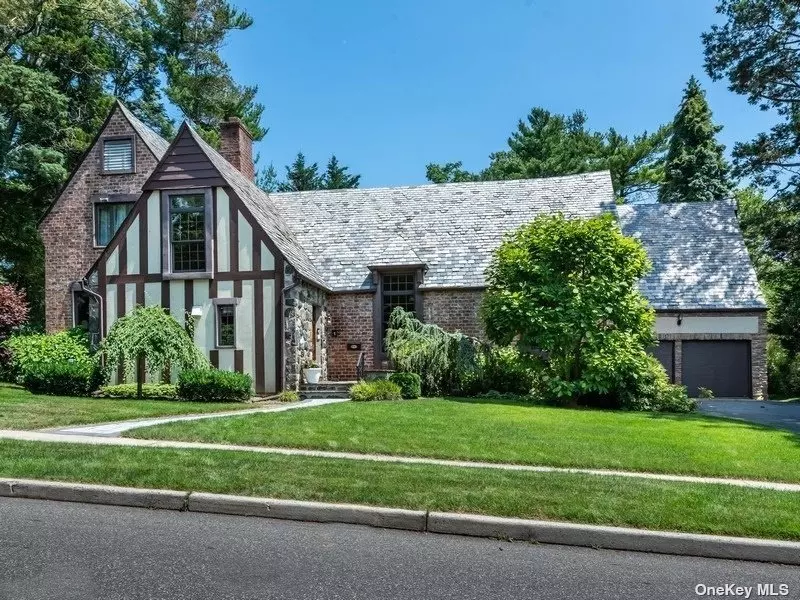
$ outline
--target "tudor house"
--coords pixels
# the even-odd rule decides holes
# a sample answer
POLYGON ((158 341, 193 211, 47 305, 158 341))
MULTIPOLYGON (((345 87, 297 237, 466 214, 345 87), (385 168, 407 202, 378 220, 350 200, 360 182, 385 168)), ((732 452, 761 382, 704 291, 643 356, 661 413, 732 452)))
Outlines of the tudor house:
POLYGON ((615 212, 623 232, 642 241, 655 267, 640 287, 657 312, 656 332, 660 342, 654 351, 673 381, 687 385, 691 395, 704 386, 724 397, 766 397, 766 306, 740 233, 733 205, 727 202, 615 206, 609 173, 601 172, 545 179, 268 194, 255 186, 251 137, 237 119, 222 122, 220 152, 207 145, 187 123, 169 144, 117 102, 89 150, 39 225, 45 248, 47 331, 83 325, 99 341, 116 321, 139 305, 162 305, 180 322, 192 319, 195 341, 215 367, 250 373, 257 395, 300 387, 302 367, 314 360, 323 368, 323 380, 354 380, 358 368, 379 369, 387 366, 383 343, 389 313, 396 305, 414 311, 422 320, 478 337, 483 334, 478 316, 486 266, 503 235, 542 213, 558 212, 575 217, 615 212))

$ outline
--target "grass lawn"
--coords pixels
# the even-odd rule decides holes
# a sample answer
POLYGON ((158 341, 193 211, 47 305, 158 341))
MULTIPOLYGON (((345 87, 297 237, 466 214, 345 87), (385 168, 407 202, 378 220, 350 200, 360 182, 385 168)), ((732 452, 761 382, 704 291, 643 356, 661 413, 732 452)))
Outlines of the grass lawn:
POLYGON ((96 398, 86 398, 34 395, 20 387, 8 384, 0 384, 0 429, 36 429, 79 424, 95 423, 161 416, 222 411, 252 408, 252 405, 240 403, 200 403, 153 400, 135 400, 96 398))
POLYGON ((452 399, 426 399, 414 401, 340 404, 305 410, 172 424, 130 431, 127 435, 137 437, 380 453, 497 462, 617 469, 800 482, 800 436, 781 430, 696 414, 676 415, 539 407, 510 402, 452 399))
POLYGON ((566 474, 544 474, 415 465, 402 465, 234 452, 112 447, 9 441, 0 441, 0 476, 110 484, 115 485, 197 491, 462 512, 705 533, 800 540, 800 494, 741 488, 722 485, 703 485, 566 474))

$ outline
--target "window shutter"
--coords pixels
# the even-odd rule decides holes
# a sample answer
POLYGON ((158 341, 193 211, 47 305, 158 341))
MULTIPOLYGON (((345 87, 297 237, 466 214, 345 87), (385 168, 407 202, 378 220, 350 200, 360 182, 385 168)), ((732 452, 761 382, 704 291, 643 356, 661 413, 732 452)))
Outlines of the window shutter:
POLYGON ((104 171, 133 171, 133 163, 132 140, 126 139, 124 140, 109 140, 104 143, 104 171))

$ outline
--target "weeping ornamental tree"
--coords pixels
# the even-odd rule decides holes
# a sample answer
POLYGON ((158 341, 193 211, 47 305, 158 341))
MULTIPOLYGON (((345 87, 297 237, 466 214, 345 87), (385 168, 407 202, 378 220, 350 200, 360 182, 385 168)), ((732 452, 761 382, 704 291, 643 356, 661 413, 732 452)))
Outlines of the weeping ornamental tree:
POLYGON ((209 363, 181 325, 162 308, 157 306, 143 307, 139 306, 131 313, 121 318, 114 323, 101 347, 105 360, 105 367, 108 376, 120 364, 123 368, 125 380, 135 373, 137 386, 137 396, 141 399, 143 382, 142 371, 138 366, 144 363, 146 371, 155 377, 161 378, 166 370, 177 367, 183 370, 207 367, 209 363))

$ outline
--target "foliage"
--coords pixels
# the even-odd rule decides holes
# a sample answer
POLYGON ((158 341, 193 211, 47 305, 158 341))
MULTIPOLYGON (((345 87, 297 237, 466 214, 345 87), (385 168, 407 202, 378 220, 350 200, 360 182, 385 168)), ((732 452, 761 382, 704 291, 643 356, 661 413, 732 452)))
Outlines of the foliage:
POLYGON ((27 321, 29 313, 29 306, 25 299, 25 295, 12 284, 6 284, 0 283, 0 380, 7 379, 10 374, 11 352, 3 346, 3 342, 16 330, 27 321))
POLYGON ((193 369, 207 367, 207 361, 190 337, 177 321, 159 306, 142 307, 138 306, 129 314, 115 321, 107 336, 101 345, 101 351, 104 355, 106 371, 109 375, 121 364, 126 379, 135 377, 140 387, 144 383, 141 379, 138 367, 139 361, 143 360, 147 371, 154 377, 161 377, 166 369, 178 368, 183 369, 193 369))
POLYGON ((177 392, 180 400, 200 402, 243 402, 250 399, 252 388, 252 378, 247 374, 209 369, 189 369, 181 372, 178 379, 177 392))
POLYGON ((652 133, 644 132, 631 138, 622 135, 613 128, 604 133, 591 131, 587 126, 587 117, 581 110, 569 115, 554 114, 544 108, 534 107, 524 120, 519 120, 516 131, 507 139, 508 149, 491 154, 489 166, 477 174, 464 170, 461 162, 426 165, 426 177, 434 183, 520 179, 566 175, 605 169, 610 170, 617 197, 622 200, 653 192, 663 178, 663 160, 670 129, 664 125, 652 133))
POLYGON ((324 189, 343 189, 358 188, 361 175, 351 175, 346 172, 350 169, 340 164, 335 155, 332 155, 326 166, 326 171, 323 177, 323 185, 324 189))
POLYGON ((27 372, 42 365, 70 363, 95 368, 97 362, 91 355, 87 338, 84 331, 74 329, 49 335, 42 334, 14 335, 5 342, 4 346, 11 351, 11 370, 16 376, 24 377, 27 372))
MULTIPOLYGON (((256 178, 255 182, 258 187, 268 193, 272 193, 278 191, 279 184, 280 184, 277 172, 272 162, 264 169, 259 169, 256 174, 256 178)), ((256 164, 258 161, 258 155, 256 158, 256 164)))
POLYGON ((527 355, 522 355, 516 347, 495 347, 485 350, 481 355, 481 390, 486 391, 493 391, 503 394, 511 394, 519 396, 528 396, 538 385, 538 379, 536 373, 536 361, 531 360, 527 355))
POLYGON ((685 386, 670 384, 664 368, 656 358, 648 354, 643 353, 637 362, 636 368, 622 374, 620 382, 615 390, 604 399, 608 403, 608 407, 629 410, 683 413, 695 410, 696 406, 694 401, 688 398, 685 386))
POLYGON ((767 358, 769 391, 770 395, 789 397, 800 396, 800 355, 791 356, 781 344, 779 339, 774 336, 770 336, 767 343, 767 358))
POLYGON ((277 401, 286 403, 297 402, 301 400, 300 396, 298 392, 291 390, 284 390, 279 393, 277 397, 277 401))
MULTIPOLYGON (((177 390, 175 385, 169 384, 164 384, 144 383, 142 386, 142 398, 173 400, 177 399, 177 390)), ((103 386, 96 396, 108 398, 121 398, 128 399, 137 398, 138 388, 137 384, 121 384, 117 385, 103 386)))
POLYGON ((717 142, 716 135, 722 128, 713 124, 710 107, 697 79, 693 75, 688 83, 672 126, 672 134, 666 159, 664 181, 659 191, 659 202, 714 201, 728 198, 731 188, 728 178, 728 167, 723 155, 724 146, 717 142))
POLYGON ((294 162, 286 167, 286 178, 283 182, 279 181, 272 165, 259 175, 257 182, 262 189, 268 192, 276 191, 283 192, 308 191, 310 190, 358 188, 361 175, 352 175, 348 173, 349 168, 340 164, 336 156, 332 155, 328 162, 324 173, 319 173, 319 167, 317 163, 307 164, 305 155, 299 151, 294 162))
POLYGON ((386 336, 386 348, 389 358, 399 371, 420 374, 424 395, 431 395, 457 393, 460 389, 465 378, 479 377, 476 356, 480 343, 476 340, 459 333, 450 333, 435 325, 424 323, 415 318, 413 314, 398 307, 392 312, 386 336))
POLYGON ((481 309, 488 339, 501 346, 513 344, 541 365, 540 381, 544 393, 563 402, 574 402, 588 394, 607 394, 616 388, 623 375, 640 369, 644 350, 653 340, 654 313, 636 287, 637 282, 651 267, 640 242, 623 236, 612 215, 570 220, 560 215, 542 215, 509 235, 495 252, 487 273, 487 288, 481 309))
POLYGON ((22 371, 21 381, 25 388, 35 394, 43 394, 59 396, 87 396, 102 383, 102 374, 93 362, 73 361, 64 362, 38 362, 26 368, 22 371))
POLYGON ((390 375, 389 380, 399 386, 401 390, 402 399, 415 399, 420 397, 422 382, 421 378, 417 373, 401 372, 397 372, 390 375))
POLYGON ((375 380, 373 381, 362 381, 354 385, 350 391, 350 397, 352 401, 360 402, 367 401, 396 401, 402 399, 402 394, 401 387, 397 384, 391 381, 385 380, 375 380))
POLYGON ((698 398, 703 399, 714 399, 714 392, 710 389, 702 386, 698 388, 698 398))

